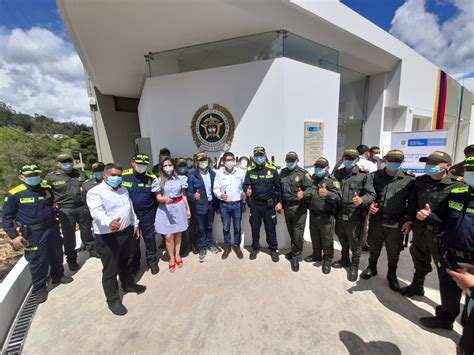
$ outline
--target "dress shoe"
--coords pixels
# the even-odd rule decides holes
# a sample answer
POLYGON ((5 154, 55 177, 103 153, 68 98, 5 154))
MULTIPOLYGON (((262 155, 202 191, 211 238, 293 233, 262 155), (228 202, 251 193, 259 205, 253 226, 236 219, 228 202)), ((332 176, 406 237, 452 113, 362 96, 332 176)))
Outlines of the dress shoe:
POLYGON ((77 271, 82 267, 75 261, 70 261, 72 262, 68 262, 68 266, 71 272, 72 271, 77 271))
POLYGON ((239 259, 243 259, 244 257, 244 256, 239 246, 234 246, 232 247, 235 253, 239 259))
POLYGON ((424 296, 424 290, 423 286, 418 284, 413 283, 409 285, 409 286, 401 288, 399 290, 402 295, 407 297, 420 296, 424 296))
POLYGON ((337 268, 342 268, 349 267, 351 265, 349 260, 345 259, 341 259, 332 263, 332 267, 337 268))
POLYGON ((93 249, 89 251, 89 255, 92 259, 92 257, 96 258, 100 258, 100 256, 95 249, 93 249))
POLYGON ((258 252, 259 254, 259 250, 253 250, 250 252, 249 259, 251 260, 255 260, 257 257, 258 252))
POLYGON ((396 268, 391 268, 389 267, 387 274, 387 278, 389 285, 390 289, 391 289, 396 292, 398 292, 400 291, 400 287, 399 283, 397 279, 396 272, 396 268))
POLYGON ((279 256, 277 252, 275 250, 271 250, 270 253, 271 258, 274 263, 275 261, 275 263, 279 261, 279 256))
POLYGON ((331 270, 331 264, 332 266, 331 260, 325 260, 323 261, 322 270, 323 274, 329 274, 331 270))
POLYGON ((293 258, 290 263, 291 263, 291 268, 293 272, 298 272, 300 268, 299 261, 297 258, 293 258))
POLYGON ((35 297, 37 305, 38 304, 44 303, 47 299, 48 297, 48 293, 46 289, 47 288, 43 288, 35 292, 35 297))
POLYGON ((348 271, 347 277, 348 281, 354 282, 357 281, 358 277, 358 268, 355 266, 350 266, 349 270, 348 271))
POLYGON ((369 266, 360 274, 361 279, 368 280, 372 277, 376 275, 377 275, 377 269, 373 269, 369 266))
POLYGON ((155 275, 159 273, 159 268, 158 263, 151 263, 149 266, 150 270, 152 275, 155 275))
POLYGON ((121 316, 125 315, 128 311, 121 301, 117 301, 108 305, 108 307, 111 311, 112 313, 116 315, 121 316))
POLYGON ((447 320, 436 317, 423 317, 425 318, 420 318, 420 322, 426 327, 431 329, 435 329, 439 328, 443 329, 452 330, 453 328, 453 322, 451 322, 447 320))
POLYGON ((322 255, 313 254, 308 256, 304 259, 304 261, 309 263, 322 261, 323 260, 321 256, 322 255))
POLYGON ((224 260, 227 259, 227 258, 229 255, 231 251, 231 247, 229 246, 225 246, 224 249, 224 251, 221 257, 223 261, 224 260))
POLYGON ((63 275, 61 277, 57 278, 53 278, 52 277, 51 282, 53 285, 62 284, 67 284, 72 282, 73 280, 73 278, 69 276, 63 275))
POLYGON ((146 286, 137 284, 130 284, 128 285, 122 285, 122 287, 123 291, 127 293, 131 292, 139 294, 144 293, 146 289, 146 286))

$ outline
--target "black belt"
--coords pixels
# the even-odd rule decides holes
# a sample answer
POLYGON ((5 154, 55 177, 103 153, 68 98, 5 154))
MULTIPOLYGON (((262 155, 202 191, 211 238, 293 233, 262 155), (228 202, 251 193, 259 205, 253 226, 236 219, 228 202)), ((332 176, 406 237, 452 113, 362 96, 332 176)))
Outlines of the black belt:
POLYGON ((57 220, 53 219, 51 219, 37 224, 27 225, 23 225, 19 223, 16 224, 20 227, 20 229, 24 229, 28 232, 31 232, 43 229, 52 225, 57 220))
POLYGON ((446 231, 442 228, 431 224, 426 223, 426 230, 433 233, 440 233, 446 231))
POLYGON ((310 213, 317 216, 328 215, 332 214, 332 211, 315 211, 311 210, 310 213))
POLYGON ((285 201, 284 204, 288 206, 296 206, 300 205, 301 201, 285 201))
POLYGON ((452 249, 451 248, 451 252, 452 252, 457 256, 463 259, 472 260, 470 261, 474 260, 474 253, 471 253, 458 250, 452 249))
POLYGON ((267 206, 268 202, 268 200, 256 199, 252 199, 251 201, 256 205, 263 206, 267 206))
POLYGON ((236 205, 241 204, 241 201, 225 201, 221 200, 221 203, 229 205, 236 205))

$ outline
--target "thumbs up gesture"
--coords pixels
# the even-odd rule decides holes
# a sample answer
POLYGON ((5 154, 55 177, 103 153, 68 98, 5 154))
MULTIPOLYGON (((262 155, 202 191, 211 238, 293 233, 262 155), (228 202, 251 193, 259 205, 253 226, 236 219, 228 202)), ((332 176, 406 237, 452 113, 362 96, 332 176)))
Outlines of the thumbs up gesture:
POLYGON ((362 197, 359 196, 357 192, 354 192, 354 196, 352 200, 354 204, 354 205, 359 206, 363 203, 362 197))
POLYGON ((196 191, 196 193, 194 195, 194 199, 197 201, 199 201, 201 197, 200 193, 198 192, 200 191, 196 191))
POLYGON ((378 213, 379 209, 378 207, 378 203, 372 203, 370 206, 369 210, 370 214, 374 215, 374 214, 378 213))
POLYGON ((120 222, 121 218, 117 218, 113 220, 112 221, 109 225, 110 230, 113 232, 119 231, 121 224, 120 222))
POLYGON ((424 208, 417 212, 416 217, 418 220, 423 221, 430 216, 431 212, 431 208, 429 204, 427 203, 426 203, 424 208))
POLYGON ((318 195, 322 198, 326 198, 328 196, 328 192, 327 187, 325 183, 323 183, 319 189, 318 191, 318 195))
POLYGON ((224 193, 220 195, 221 200, 226 201, 227 201, 228 197, 227 193, 226 192, 225 190, 224 193))
POLYGON ((304 191, 302 191, 301 187, 298 187, 297 190, 297 198, 298 200, 302 200, 304 197, 304 191))
POLYGON ((250 185, 247 189, 246 194, 247 197, 251 197, 252 195, 252 189, 250 185))

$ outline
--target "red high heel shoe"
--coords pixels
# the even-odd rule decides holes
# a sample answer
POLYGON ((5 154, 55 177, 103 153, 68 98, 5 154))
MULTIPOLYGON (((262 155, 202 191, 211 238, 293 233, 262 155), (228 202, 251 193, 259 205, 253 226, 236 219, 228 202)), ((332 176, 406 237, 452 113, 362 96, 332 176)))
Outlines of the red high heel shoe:
POLYGON ((177 263, 178 268, 182 268, 183 266, 183 261, 181 258, 180 260, 176 260, 176 265, 177 263))
POLYGON ((173 264, 170 263, 169 266, 169 270, 170 272, 174 272, 176 268, 176 264, 175 263, 173 264))

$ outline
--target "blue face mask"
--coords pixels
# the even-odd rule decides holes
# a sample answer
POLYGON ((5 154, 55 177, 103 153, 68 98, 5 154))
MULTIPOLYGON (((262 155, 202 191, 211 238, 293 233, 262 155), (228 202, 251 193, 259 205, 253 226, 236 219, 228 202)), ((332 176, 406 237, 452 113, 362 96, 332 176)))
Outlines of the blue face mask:
POLYGON ((343 162, 344 167, 348 169, 352 169, 356 164, 356 161, 354 160, 348 160, 344 159, 343 162))
POLYGON ((65 171, 71 171, 73 168, 73 164, 71 163, 61 163, 61 169, 65 171))
POLYGON ((424 170, 425 173, 430 176, 434 176, 440 174, 442 171, 440 166, 438 165, 434 165, 426 164, 424 170))
POLYGON ((394 172, 399 170, 402 164, 401 163, 393 162, 387 162, 386 165, 387 170, 394 172))
POLYGON ((474 171, 465 171, 464 176, 464 180, 466 184, 472 187, 474 187, 474 171))
POLYGON ((110 186, 114 188, 118 187, 122 182, 122 177, 120 176, 109 176, 107 180, 106 179, 106 183, 110 186))
POLYGON ((94 172, 93 174, 95 179, 98 180, 102 180, 103 178, 102 172, 94 172))
POLYGON ((181 175, 186 175, 188 171, 187 168, 188 167, 178 167, 177 170, 178 174, 181 175))
POLYGON ((265 157, 263 156, 258 156, 254 158, 256 164, 259 165, 263 165, 265 161, 265 157))
POLYGON ((31 186, 36 186, 40 184, 41 182, 41 176, 35 176, 33 177, 26 177, 24 182, 28 185, 31 186))
POLYGON ((326 170, 325 169, 320 167, 316 167, 314 170, 315 175, 318 177, 322 177, 326 174, 326 170))
POLYGON ((296 168, 297 164, 296 162, 289 162, 286 164, 288 169, 290 170, 294 170, 296 168))

